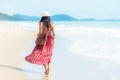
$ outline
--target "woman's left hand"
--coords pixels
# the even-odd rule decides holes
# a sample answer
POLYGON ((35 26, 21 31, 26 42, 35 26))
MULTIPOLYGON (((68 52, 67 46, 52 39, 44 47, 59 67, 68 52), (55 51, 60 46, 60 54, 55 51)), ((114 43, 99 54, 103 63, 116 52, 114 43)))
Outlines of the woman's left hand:
POLYGON ((40 35, 38 32, 37 37, 40 35))

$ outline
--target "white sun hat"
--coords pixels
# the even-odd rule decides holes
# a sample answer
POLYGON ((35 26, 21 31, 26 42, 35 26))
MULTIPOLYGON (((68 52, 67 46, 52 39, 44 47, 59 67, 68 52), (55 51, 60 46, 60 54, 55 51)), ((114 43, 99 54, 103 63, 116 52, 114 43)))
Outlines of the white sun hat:
POLYGON ((48 11, 44 11, 43 13, 42 11, 42 17, 46 16, 50 16, 49 12, 48 11))

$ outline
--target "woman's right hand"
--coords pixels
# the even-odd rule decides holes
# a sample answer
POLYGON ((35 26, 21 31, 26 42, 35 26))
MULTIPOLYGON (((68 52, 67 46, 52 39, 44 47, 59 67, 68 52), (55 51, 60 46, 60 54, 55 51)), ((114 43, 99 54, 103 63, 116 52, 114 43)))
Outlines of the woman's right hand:
POLYGON ((38 32, 37 37, 40 35, 38 32))

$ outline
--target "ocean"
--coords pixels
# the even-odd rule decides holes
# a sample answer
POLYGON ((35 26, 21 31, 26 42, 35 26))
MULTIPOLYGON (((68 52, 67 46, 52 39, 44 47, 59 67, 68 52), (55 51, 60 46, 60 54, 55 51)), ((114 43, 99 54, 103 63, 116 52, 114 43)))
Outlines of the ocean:
MULTIPOLYGON (((56 21, 55 23, 54 21, 55 30, 56 34, 55 45, 53 53, 53 58, 51 68, 51 76, 55 78, 55 80, 101 80, 120 80, 120 75, 119 77, 120 71, 120 25, 120 21, 56 21)), ((37 65, 31 65, 30 63, 24 62, 22 67, 31 69, 32 70, 31 72, 27 72, 26 74, 31 77, 35 80, 40 80, 40 75, 44 74, 43 73, 42 71, 44 70, 43 67, 41 67, 37 65)), ((15 25, 20 26, 25 29, 38 32, 38 22, 13 22, 15 25)), ((23 57, 27 55, 31 52, 31 50, 25 51, 27 52, 22 53, 23 57)), ((34 49, 35 43, 34 45, 34 41, 31 41, 31 45, 34 49)))

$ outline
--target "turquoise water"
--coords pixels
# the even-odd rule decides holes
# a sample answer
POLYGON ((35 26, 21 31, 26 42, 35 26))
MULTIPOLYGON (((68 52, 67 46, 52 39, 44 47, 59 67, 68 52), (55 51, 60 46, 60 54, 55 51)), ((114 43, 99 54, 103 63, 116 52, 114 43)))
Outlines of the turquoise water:
MULTIPOLYGON (((56 28, 56 26, 59 26, 72 27, 88 27, 101 28, 120 28, 120 21, 55 21, 54 23, 56 28)), ((29 21, 31 22, 27 21, 22 22, 20 21, 15 21, 17 22, 11 21, 13 22, 9 22, 15 24, 19 26, 20 25, 27 26, 25 27, 30 26, 29 28, 31 28, 31 26, 38 26, 38 22, 33 22, 29 21)))
POLYGON ((102 28, 120 28, 120 21, 68 21, 70 22, 66 21, 62 22, 64 21, 57 21, 59 22, 55 22, 54 21, 55 25, 59 25, 63 26, 64 25, 66 27, 74 27, 72 26, 77 27, 82 27, 80 26, 85 27, 89 27, 102 28))

